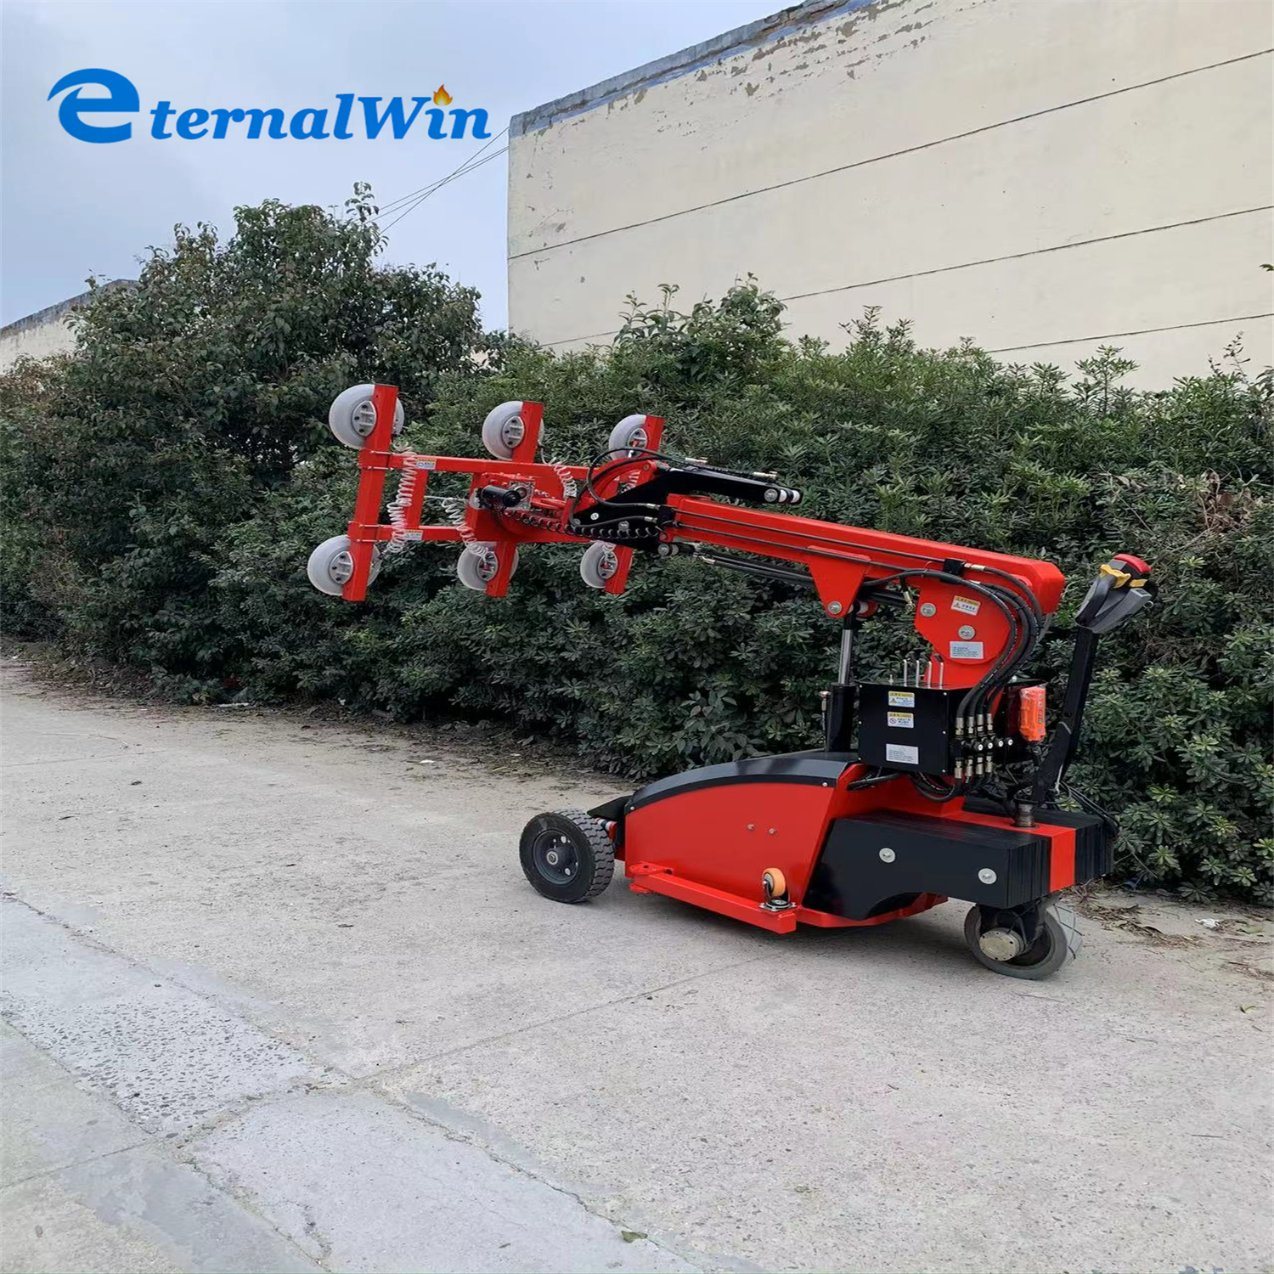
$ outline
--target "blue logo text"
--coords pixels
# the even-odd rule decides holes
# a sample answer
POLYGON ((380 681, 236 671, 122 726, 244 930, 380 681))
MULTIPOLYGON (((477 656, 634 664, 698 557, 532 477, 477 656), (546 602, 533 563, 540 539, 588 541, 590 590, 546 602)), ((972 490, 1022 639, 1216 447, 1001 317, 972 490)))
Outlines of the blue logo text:
MULTIPOLYGON (((280 107, 179 107, 168 99, 158 100, 147 112, 150 118, 149 136, 156 140, 299 140, 406 139, 410 134, 431 140, 490 139, 486 109, 446 109, 454 99, 442 85, 431 96, 385 97, 337 93, 329 105, 305 107, 289 112, 280 107)), ((85 68, 62 76, 49 92, 49 100, 65 92, 58 106, 58 121, 71 138, 90 143, 112 143, 131 139, 133 123, 96 121, 92 115, 136 115, 142 110, 139 93, 133 83, 120 73, 102 68, 85 68), (81 90, 88 85, 105 91, 87 98, 81 90)))

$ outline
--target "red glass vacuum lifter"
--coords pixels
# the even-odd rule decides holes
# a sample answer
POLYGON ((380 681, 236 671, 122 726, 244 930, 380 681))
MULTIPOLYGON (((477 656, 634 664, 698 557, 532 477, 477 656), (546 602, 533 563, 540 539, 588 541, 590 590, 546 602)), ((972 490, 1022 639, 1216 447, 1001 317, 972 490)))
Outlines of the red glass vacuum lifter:
POLYGON ((1154 601, 1147 563, 1122 552, 1103 564, 1076 617, 1075 644, 1064 702, 1051 734, 1046 732, 1044 687, 1023 674, 1063 595, 1064 577, 1048 562, 815 520, 794 514, 802 495, 769 473, 735 471, 660 451, 665 421, 637 413, 615 425, 605 450, 585 467, 543 461, 541 403, 507 402, 488 413, 481 438, 494 459, 436 456, 395 449, 404 416, 394 387, 361 385, 338 395, 328 419, 335 436, 358 451, 359 490, 348 531, 317 546, 308 563, 309 580, 324 593, 360 602, 387 553, 420 541, 456 541, 460 582, 495 598, 506 595, 523 544, 586 544, 579 568, 586 585, 621 594, 635 554, 693 557, 698 563, 811 590, 842 632, 838 677, 823 694, 824 746, 814 750, 708 766, 669 776, 595 808, 539 814, 528 823, 519 846, 523 871, 538 893, 559 902, 582 903, 606 889, 620 860, 633 891, 666 895, 781 934, 801 923, 826 927, 873 925, 917 914, 953 897, 970 901, 964 936, 976 960, 998 973, 1031 980, 1050 976, 1079 950, 1074 916, 1054 895, 1110 871, 1113 821, 1063 782, 1077 745, 1098 639, 1154 601), (926 648, 887 682, 859 681, 853 672, 854 638, 864 620, 890 610, 908 616, 926 648), (442 500, 445 521, 421 522, 434 473, 467 474, 468 497, 442 500), (382 522, 386 480, 396 470, 398 487, 382 522), (1064 791, 1083 812, 1059 807, 1064 791))

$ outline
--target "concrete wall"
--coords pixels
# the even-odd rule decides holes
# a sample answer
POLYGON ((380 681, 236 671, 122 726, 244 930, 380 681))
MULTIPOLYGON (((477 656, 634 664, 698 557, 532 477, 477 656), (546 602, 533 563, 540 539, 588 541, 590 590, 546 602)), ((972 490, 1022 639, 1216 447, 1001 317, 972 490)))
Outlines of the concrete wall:
POLYGON ((1274 186, 1274 8, 1265 0, 817 0, 514 118, 510 143, 509 296, 512 328, 562 348, 603 341, 616 330, 627 292, 654 301, 661 283, 679 284, 678 309, 718 294, 749 271, 786 300, 791 331, 844 343, 841 324, 878 305, 887 319, 911 318, 919 341, 943 347, 967 336, 1010 361, 1072 363, 1105 342, 1120 345, 1143 365, 1134 380, 1151 386, 1200 370, 1239 332, 1257 362, 1271 361, 1274 344, 1274 277, 1259 268, 1274 257, 1270 226, 1274 186))
MULTIPOLYGON (((73 348, 75 339, 71 321, 73 312, 88 301, 93 293, 87 292, 41 310, 0 328, 0 372, 7 371, 21 357, 43 358, 54 354, 68 352, 73 348)), ((133 286, 130 280, 116 280, 101 286, 108 288, 133 286)))

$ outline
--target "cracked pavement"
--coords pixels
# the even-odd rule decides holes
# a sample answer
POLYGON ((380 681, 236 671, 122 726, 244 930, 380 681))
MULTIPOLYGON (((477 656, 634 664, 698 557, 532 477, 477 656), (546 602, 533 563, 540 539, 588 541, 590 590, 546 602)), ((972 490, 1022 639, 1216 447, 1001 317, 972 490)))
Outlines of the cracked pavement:
POLYGON ((517 867, 517 832, 535 811, 594 803, 616 791, 607 782, 484 753, 464 734, 329 724, 297 713, 147 707, 44 689, 11 657, 3 665, 3 1114, 0 1270, 45 1270, 1153 1270, 1270 1268, 1268 928, 1230 911, 1214 933, 1183 907, 1130 916, 1107 894, 1078 962, 1046 984, 1017 983, 982 972, 963 951, 958 904, 878 930, 768 935, 617 884, 592 905, 562 908, 533 894, 517 867))

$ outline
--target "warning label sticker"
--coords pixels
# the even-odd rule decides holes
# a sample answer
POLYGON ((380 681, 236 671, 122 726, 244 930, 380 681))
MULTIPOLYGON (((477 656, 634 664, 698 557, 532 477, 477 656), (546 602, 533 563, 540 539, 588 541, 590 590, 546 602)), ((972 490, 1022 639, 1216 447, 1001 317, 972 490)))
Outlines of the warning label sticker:
POLYGON ((950 659, 984 660, 984 643, 980 641, 951 641, 949 648, 949 655, 950 659))
POLYGON ((887 715, 887 722, 889 727, 894 728, 914 728, 914 715, 909 712, 889 712, 887 715))
POLYGON ((913 692, 890 690, 888 693, 888 703, 889 707, 896 707, 911 708, 915 706, 915 696, 913 692))
POLYGON ((918 747, 896 745, 886 745, 886 761, 902 764, 919 764, 918 747))
POLYGON ((970 615, 976 615, 980 612, 981 601, 957 595, 951 601, 951 610, 970 615))

